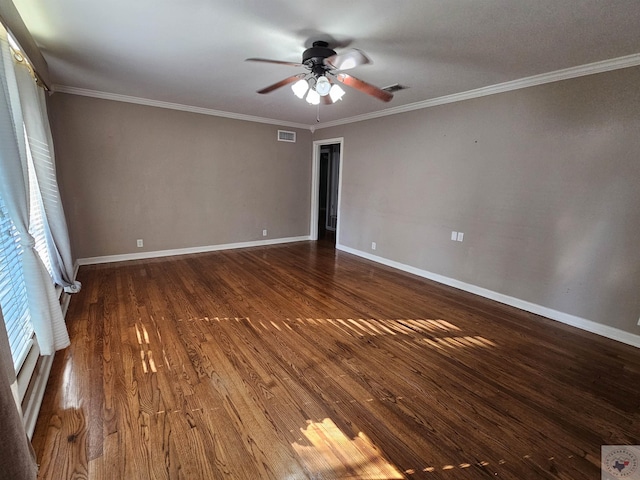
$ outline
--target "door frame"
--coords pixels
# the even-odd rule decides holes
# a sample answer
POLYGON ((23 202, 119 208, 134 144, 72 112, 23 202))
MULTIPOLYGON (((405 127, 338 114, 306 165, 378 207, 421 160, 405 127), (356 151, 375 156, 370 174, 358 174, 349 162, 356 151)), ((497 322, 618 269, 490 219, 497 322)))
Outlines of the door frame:
POLYGON ((338 198, 337 213, 336 236, 336 245, 340 244, 341 205, 342 195, 343 164, 344 152, 344 137, 338 137, 336 138, 326 139, 313 141, 312 164, 311 189, 310 235, 310 240, 318 240, 318 234, 319 189, 320 173, 320 150, 322 146, 340 144, 339 161, 338 198))

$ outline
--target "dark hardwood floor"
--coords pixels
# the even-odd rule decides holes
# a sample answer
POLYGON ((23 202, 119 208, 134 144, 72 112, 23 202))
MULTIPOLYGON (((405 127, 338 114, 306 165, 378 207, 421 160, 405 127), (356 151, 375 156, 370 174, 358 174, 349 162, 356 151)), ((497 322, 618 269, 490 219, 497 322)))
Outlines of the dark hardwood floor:
POLYGON ((320 244, 304 243, 84 267, 78 273, 84 289, 72 299, 67 318, 73 345, 57 354, 33 440, 41 468, 39 477, 50 479, 263 479, 329 478, 532 479, 599 479, 601 444, 640 444, 640 350, 530 314, 369 262, 320 244))

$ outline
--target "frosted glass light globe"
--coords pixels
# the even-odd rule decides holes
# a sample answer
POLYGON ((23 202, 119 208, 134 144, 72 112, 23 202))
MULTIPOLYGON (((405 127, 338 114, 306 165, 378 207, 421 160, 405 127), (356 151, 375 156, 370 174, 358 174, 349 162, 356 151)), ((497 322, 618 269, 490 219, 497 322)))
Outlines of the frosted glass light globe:
POLYGON ((317 80, 316 82, 315 89, 317 93, 321 96, 325 96, 329 94, 331 87, 331 85, 329 81, 326 76, 320 76, 317 80))

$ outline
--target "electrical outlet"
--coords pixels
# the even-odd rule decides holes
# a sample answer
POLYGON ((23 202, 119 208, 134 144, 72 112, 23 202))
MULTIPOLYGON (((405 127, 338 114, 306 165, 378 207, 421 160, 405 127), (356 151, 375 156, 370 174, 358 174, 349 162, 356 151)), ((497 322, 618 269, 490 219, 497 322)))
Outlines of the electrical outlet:
POLYGON ((137 239, 137 246, 138 248, 143 247, 143 239, 137 239))
POLYGON ((451 234, 451 239, 452 241, 456 241, 457 239, 458 232, 454 231, 452 231, 451 234))
POLYGON ((376 242, 372 242, 371 244, 371 248, 372 250, 376 250, 377 245, 376 242))
POLYGON ((262 234, 263 236, 267 236, 267 230, 265 229, 263 229, 262 234))
POLYGON ((458 232, 457 235, 457 241, 462 242, 464 237, 464 233, 462 232, 458 232))

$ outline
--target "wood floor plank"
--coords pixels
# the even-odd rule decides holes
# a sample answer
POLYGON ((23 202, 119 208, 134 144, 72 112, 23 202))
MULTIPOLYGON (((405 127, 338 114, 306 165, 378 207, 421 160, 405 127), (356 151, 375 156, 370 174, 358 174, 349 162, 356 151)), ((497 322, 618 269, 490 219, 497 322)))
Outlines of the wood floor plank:
POLYGON ((81 267, 79 274, 84 289, 72 298, 67 316, 72 345, 56 356, 33 439, 42 479, 272 479, 397 478, 464 479, 599 479, 601 444, 640 444, 640 352, 634 348, 507 306, 348 255, 320 243, 303 243, 81 267))

